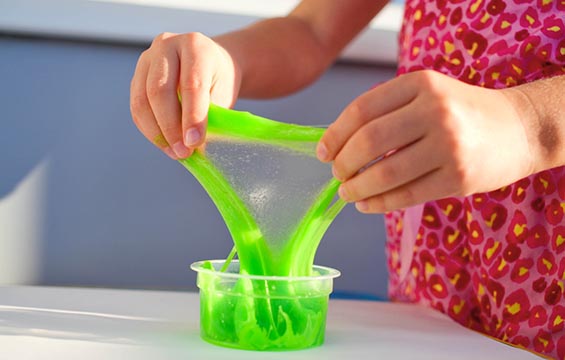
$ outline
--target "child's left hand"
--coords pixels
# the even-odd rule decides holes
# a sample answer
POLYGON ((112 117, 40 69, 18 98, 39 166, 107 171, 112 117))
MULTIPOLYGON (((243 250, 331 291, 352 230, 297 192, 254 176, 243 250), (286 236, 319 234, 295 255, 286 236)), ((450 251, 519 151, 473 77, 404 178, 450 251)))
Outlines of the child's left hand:
POLYGON ((524 109, 523 99, 510 90, 494 90, 469 85, 434 71, 427 70, 407 74, 394 79, 371 90, 354 100, 328 129, 318 145, 318 158, 324 162, 333 161, 334 176, 343 182, 340 188, 340 197, 349 202, 355 202, 359 211, 370 213, 384 212, 450 196, 465 196, 473 193, 491 191, 512 183, 533 173, 534 161, 524 123, 524 114, 519 109, 524 109), (386 154, 385 158, 371 165, 371 163, 386 154))

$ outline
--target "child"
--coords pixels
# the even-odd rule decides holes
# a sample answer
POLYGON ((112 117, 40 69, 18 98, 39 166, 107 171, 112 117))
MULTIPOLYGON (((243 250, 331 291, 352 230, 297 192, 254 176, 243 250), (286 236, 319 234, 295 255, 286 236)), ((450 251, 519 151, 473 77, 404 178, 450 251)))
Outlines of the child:
MULTIPOLYGON (((320 161, 333 161, 334 176, 343 182, 339 195, 365 213, 386 212, 390 276, 389 291, 392 300, 426 304, 444 313, 465 326, 498 339, 553 358, 565 359, 565 110, 565 3, 561 0, 534 1, 523 0, 408 0, 401 34, 398 77, 363 94, 353 101, 329 128, 317 147, 320 161)), ((131 86, 131 109, 134 122, 146 137, 173 159, 185 158, 204 141, 208 102, 231 107, 239 96, 263 98, 285 95, 310 84, 333 62, 341 50, 385 6, 385 0, 304 0, 286 17, 262 21, 247 28, 211 39, 197 33, 160 35, 140 57, 131 86), (182 107, 178 104, 177 89, 182 94, 182 107)))

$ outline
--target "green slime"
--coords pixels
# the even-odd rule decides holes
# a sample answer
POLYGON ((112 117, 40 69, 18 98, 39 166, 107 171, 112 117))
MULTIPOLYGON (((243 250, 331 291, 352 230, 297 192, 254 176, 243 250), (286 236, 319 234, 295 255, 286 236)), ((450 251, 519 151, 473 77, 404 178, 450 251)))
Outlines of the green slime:
MULTIPOLYGON (((320 293, 315 282, 298 283, 291 280, 287 282, 241 278, 228 289, 221 278, 208 271, 199 273, 199 282, 201 301, 201 335, 205 340, 219 345, 237 348, 259 350, 285 350, 312 347, 323 343, 329 291, 320 293), (275 287, 277 296, 270 295, 275 287)), ((295 277, 313 276, 314 257, 321 239, 333 220, 347 203, 339 199, 333 201, 340 183, 335 179, 330 179, 322 189, 277 256, 271 252, 262 232, 250 211, 224 176, 206 156, 202 149, 198 149, 189 157, 180 161, 195 177, 207 192, 222 216, 234 242, 234 248, 218 275, 226 270, 236 251, 239 259, 239 273, 249 275, 295 277)), ((306 143, 318 142, 324 133, 325 129, 277 122, 248 113, 231 110, 211 105, 208 114, 208 136, 216 135, 279 146, 294 151, 314 156, 306 143)), ((215 270, 208 263, 209 270, 215 270)))

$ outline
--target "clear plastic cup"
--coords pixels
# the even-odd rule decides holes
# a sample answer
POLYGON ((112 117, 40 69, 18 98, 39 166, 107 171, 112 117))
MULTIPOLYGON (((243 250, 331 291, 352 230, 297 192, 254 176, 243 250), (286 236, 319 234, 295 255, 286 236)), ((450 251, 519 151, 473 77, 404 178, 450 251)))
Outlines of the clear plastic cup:
POLYGON ((193 263, 190 267, 198 273, 197 284, 200 290, 200 334, 205 341, 221 346, 241 349, 278 351, 303 349, 321 345, 324 341, 326 319, 329 295, 333 288, 333 279, 340 275, 340 271, 327 267, 313 266, 313 276, 294 277, 274 276, 260 276, 239 274, 239 261, 232 261, 226 271, 221 271, 225 260, 212 260, 193 263))

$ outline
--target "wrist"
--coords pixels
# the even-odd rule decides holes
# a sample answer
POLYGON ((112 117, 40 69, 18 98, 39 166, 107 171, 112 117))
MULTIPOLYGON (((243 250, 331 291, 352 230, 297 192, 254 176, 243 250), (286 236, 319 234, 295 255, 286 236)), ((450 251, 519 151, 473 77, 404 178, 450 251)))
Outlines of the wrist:
POLYGON ((527 142, 528 152, 530 155, 529 159, 520 159, 523 161, 527 161, 529 172, 526 176, 539 172, 547 168, 544 163, 545 161, 543 154, 540 148, 538 135, 539 131, 539 120, 540 116, 537 109, 529 95, 519 87, 514 87, 500 90, 507 100, 514 112, 513 116, 515 116, 518 125, 522 127, 527 142))
POLYGON ((242 61, 241 57, 237 56, 238 52, 227 44, 222 43, 221 39, 213 38, 213 40, 216 44, 219 55, 218 66, 214 79, 214 83, 221 81, 221 82, 225 82, 230 89, 231 95, 229 104, 217 104, 219 105, 232 107, 236 102, 240 92, 243 75, 243 67, 241 63, 242 61))
POLYGON ((234 91, 236 96, 241 93, 245 81, 249 82, 249 75, 248 67, 253 66, 247 58, 249 54, 246 50, 239 37, 239 32, 229 33, 212 38, 217 44, 224 59, 224 64, 227 64, 234 77, 234 91))
POLYGON ((562 110, 565 106, 565 99, 562 95, 565 91, 565 76, 561 75, 535 81, 502 91, 513 101, 515 107, 520 114, 520 119, 524 124, 535 161, 534 172, 538 172, 556 167, 565 165, 565 114, 562 110))

